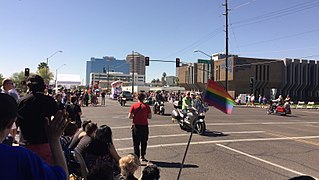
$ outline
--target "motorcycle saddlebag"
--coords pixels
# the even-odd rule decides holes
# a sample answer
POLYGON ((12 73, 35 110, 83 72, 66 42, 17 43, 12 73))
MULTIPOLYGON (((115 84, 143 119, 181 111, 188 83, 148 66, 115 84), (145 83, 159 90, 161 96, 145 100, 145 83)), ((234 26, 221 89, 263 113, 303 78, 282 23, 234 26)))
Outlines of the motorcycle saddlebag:
POLYGON ((172 117, 173 118, 178 120, 181 119, 180 112, 179 114, 178 110, 173 110, 171 115, 172 117))
POLYGON ((278 106, 276 109, 277 111, 281 113, 285 112, 285 110, 282 106, 278 106))

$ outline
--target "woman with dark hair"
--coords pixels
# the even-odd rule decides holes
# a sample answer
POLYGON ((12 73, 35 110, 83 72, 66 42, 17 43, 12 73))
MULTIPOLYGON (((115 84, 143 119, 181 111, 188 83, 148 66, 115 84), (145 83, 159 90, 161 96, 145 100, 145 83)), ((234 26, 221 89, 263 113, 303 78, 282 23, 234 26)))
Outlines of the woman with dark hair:
POLYGON ((115 176, 119 174, 120 170, 118 164, 120 157, 117 152, 113 144, 112 136, 112 132, 110 127, 106 125, 102 125, 97 129, 95 137, 91 143, 90 143, 86 149, 86 152, 84 158, 89 171, 93 168, 98 166, 102 166, 106 164, 112 168, 115 176))

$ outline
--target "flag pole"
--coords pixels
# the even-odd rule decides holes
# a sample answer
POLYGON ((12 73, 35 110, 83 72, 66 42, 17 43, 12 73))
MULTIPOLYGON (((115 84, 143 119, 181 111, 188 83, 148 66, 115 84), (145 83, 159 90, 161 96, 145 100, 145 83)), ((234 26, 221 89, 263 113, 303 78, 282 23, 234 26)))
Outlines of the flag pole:
MULTIPOLYGON (((180 168, 177 179, 178 180, 180 179, 180 177, 184 164, 188 150, 192 137, 193 133, 195 129, 195 125, 193 124, 190 136, 186 147, 182 162, 180 166, 180 168)), ((194 121, 195 123, 197 122, 195 121, 194 121)))

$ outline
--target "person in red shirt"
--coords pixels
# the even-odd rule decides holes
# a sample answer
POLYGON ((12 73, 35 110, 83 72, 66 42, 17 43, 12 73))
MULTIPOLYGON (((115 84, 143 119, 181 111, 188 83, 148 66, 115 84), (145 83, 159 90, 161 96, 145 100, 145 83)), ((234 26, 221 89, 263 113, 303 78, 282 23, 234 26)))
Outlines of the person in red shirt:
POLYGON ((134 152, 142 161, 147 161, 145 157, 146 153, 147 144, 149 132, 148 123, 148 119, 152 119, 152 113, 150 108, 148 104, 144 104, 143 100, 144 102, 146 96, 143 92, 138 95, 138 102, 133 104, 130 108, 130 110, 128 116, 131 119, 133 119, 132 124, 132 136, 133 140, 134 152), (141 151, 139 147, 139 146, 141 145, 141 151))

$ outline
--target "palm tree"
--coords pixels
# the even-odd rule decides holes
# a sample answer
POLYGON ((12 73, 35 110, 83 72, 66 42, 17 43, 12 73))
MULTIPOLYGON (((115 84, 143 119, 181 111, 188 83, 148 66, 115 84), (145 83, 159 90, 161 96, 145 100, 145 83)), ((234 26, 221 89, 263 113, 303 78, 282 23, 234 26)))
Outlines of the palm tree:
POLYGON ((39 70, 38 68, 37 74, 41 76, 43 79, 45 83, 49 84, 50 80, 52 80, 54 76, 52 72, 48 71, 50 70, 46 68, 40 68, 39 70))
POLYGON ((166 78, 167 74, 164 72, 163 72, 161 80, 162 81, 162 85, 166 85, 166 78))
POLYGON ((47 64, 48 63, 42 62, 39 64, 38 65, 38 69, 37 67, 38 71, 41 69, 45 68, 49 69, 49 68, 47 64))
POLYGON ((175 80, 174 84, 178 85, 179 81, 179 78, 177 77, 173 80, 175 80))
POLYGON ((13 82, 14 82, 17 89, 21 89, 23 88, 21 82, 24 81, 25 81, 24 71, 20 71, 22 72, 17 72, 12 75, 11 78, 13 82))

